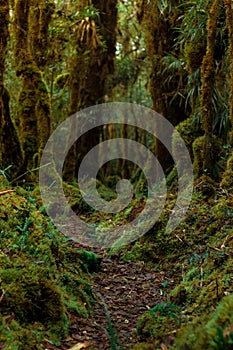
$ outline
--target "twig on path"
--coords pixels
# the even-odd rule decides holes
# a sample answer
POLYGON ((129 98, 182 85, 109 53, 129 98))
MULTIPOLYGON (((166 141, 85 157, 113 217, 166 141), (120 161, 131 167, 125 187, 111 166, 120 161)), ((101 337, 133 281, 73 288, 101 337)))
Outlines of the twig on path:
POLYGON ((228 256, 230 256, 230 254, 229 254, 225 251, 222 249, 220 249, 216 247, 214 247, 209 244, 206 245, 211 249, 224 254, 228 256))
POLYGON ((11 190, 10 189, 6 190, 0 191, 0 195, 4 195, 10 193, 15 192, 15 190, 11 190))

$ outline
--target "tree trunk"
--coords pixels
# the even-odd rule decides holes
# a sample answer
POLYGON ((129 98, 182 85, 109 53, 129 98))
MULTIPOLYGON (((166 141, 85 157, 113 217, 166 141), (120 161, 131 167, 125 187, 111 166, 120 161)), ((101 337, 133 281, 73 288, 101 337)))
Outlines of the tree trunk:
POLYGON ((31 52, 33 59, 36 63, 39 69, 41 69, 45 66, 48 61, 47 53, 48 49, 49 41, 48 43, 49 35, 49 25, 52 18, 52 14, 54 13, 55 6, 54 1, 48 0, 33 0, 30 7, 31 7, 29 17, 30 15, 29 22, 30 24, 29 41, 31 49, 31 52))
MULTIPOLYGON (((230 60, 230 76, 231 82, 230 87, 231 85, 230 96, 229 116, 231 123, 232 127, 233 125, 233 4, 231 0, 224 0, 225 7, 226 11, 226 22, 228 31, 229 45, 228 52, 230 60)), ((233 189, 233 150, 232 153, 227 163, 227 168, 223 176, 222 182, 221 183, 221 187, 228 191, 232 191, 233 189)), ((233 131, 231 131, 231 148, 233 145, 233 131)))
MULTIPOLYGON (((185 102, 180 100, 173 98, 173 92, 183 87, 177 87, 182 83, 184 85, 184 79, 179 76, 174 76, 169 83, 165 83, 167 76, 163 72, 163 57, 174 51, 174 44, 177 33, 172 29, 179 17, 180 12, 179 1, 175 1, 172 9, 166 9, 162 12, 158 2, 154 0, 150 1, 151 2, 142 0, 138 12, 138 19, 141 24, 145 34, 145 39, 147 48, 147 52, 151 60, 152 68, 150 78, 150 88, 153 104, 152 108, 163 116, 175 126, 176 125, 187 117, 185 113, 185 102)), ((170 170, 173 163, 171 156, 164 145, 158 140, 155 141, 154 149, 157 157, 165 172, 170 170)), ((166 135, 166 130, 163 130, 157 120, 156 127, 158 135, 166 135)))
POLYGON ((3 170, 9 166, 13 166, 9 170, 9 174, 15 176, 19 173, 21 168, 22 158, 20 146, 16 129, 10 115, 9 105, 9 101, 10 97, 8 92, 4 85, 4 81, 5 63, 7 52, 7 44, 9 37, 8 25, 9 25, 9 0, 3 0, 0 6, 0 20, 1 24, 0 29, 0 50, 1 54, 0 67, 0 168, 3 170))
MULTIPOLYGON (((18 105, 19 120, 20 124, 19 127, 20 139, 23 151, 24 162, 23 171, 31 171, 39 166, 43 149, 49 137, 51 128, 50 124, 50 101, 47 87, 42 77, 42 74, 37 65, 43 66, 48 42, 46 35, 48 35, 48 28, 49 22, 46 16, 43 15, 46 4, 52 5, 46 0, 40 2, 40 8, 37 3, 33 3, 29 0, 17 0, 15 7, 15 52, 16 72, 21 81, 21 88, 19 94, 18 105), (35 27, 38 23, 38 10, 40 15, 39 27, 37 33, 38 37, 36 38, 35 27), (38 45, 41 39, 41 47, 38 45)), ((51 18, 51 12, 48 17, 51 18)))
POLYGON ((201 70, 202 74, 201 103, 201 109, 202 117, 203 129, 205 133, 203 147, 203 171, 212 178, 214 177, 214 168, 215 156, 213 153, 214 146, 213 131, 213 117, 214 113, 213 109, 212 96, 213 88, 215 77, 214 50, 216 42, 217 24, 220 12, 220 1, 216 0, 213 4, 210 10, 209 15, 207 29, 207 41, 206 54, 203 59, 201 70))
MULTIPOLYGON (((86 17, 79 21, 76 31, 76 54, 73 60, 70 82, 70 114, 75 113, 81 109, 95 105, 104 102, 104 97, 106 93, 106 81, 109 75, 114 74, 114 63, 116 40, 117 10, 117 0, 94 0, 92 1, 84 2, 80 6, 80 11, 84 10, 91 5, 97 10, 98 15, 94 16, 86 17)), ((66 181, 73 181, 75 176, 76 171, 84 155, 98 143, 101 131, 96 130, 91 130, 88 134, 81 137, 76 147, 72 147, 66 159, 63 176, 66 181)))

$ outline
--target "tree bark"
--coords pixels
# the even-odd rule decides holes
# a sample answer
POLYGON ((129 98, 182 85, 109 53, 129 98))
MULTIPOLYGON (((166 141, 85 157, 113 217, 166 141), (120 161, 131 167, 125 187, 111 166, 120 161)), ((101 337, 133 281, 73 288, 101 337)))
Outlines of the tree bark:
POLYGON ((39 166, 42 153, 45 145, 49 137, 51 129, 50 112, 50 100, 47 87, 43 79, 42 74, 38 66, 43 66, 44 63, 43 58, 46 53, 48 42, 48 28, 49 22, 45 16, 43 10, 47 3, 51 6, 51 2, 46 0, 40 2, 41 9, 40 14, 40 20, 38 23, 38 4, 28 0, 18 0, 15 5, 15 52, 16 72, 21 81, 21 87, 18 100, 19 128, 20 139, 23 151, 24 164, 23 171, 31 171, 39 166), (36 37, 35 27, 39 22, 39 29, 36 37), (40 39, 42 47, 39 46, 40 39), (43 31, 43 38, 41 37, 43 31))
MULTIPOLYGON (((81 109, 103 103, 105 94, 107 94, 106 85, 107 78, 114 73, 114 63, 116 40, 117 12, 117 0, 92 0, 94 1, 83 2, 79 9, 80 11, 85 10, 87 5, 92 5, 98 12, 97 17, 88 17, 84 18, 78 23, 76 31, 76 53, 72 65, 70 81, 70 114, 75 113, 81 109)), ((92 149, 98 143, 101 131, 93 130, 86 135, 82 136, 76 147, 72 147, 66 159, 63 176, 68 181, 73 181, 81 160, 88 150, 92 149)))
MULTIPOLYGON (((150 1, 140 1, 140 6, 138 12, 138 19, 141 24, 144 31, 147 50, 152 66, 150 77, 150 90, 153 103, 152 108, 168 120, 175 126, 187 117, 185 113, 185 102, 181 103, 177 100, 173 98, 173 92, 180 89, 178 87, 181 82, 184 86, 184 79, 179 76, 173 76, 171 80, 168 84, 164 83, 167 77, 163 72, 163 57, 172 52, 174 52, 174 45, 176 34, 174 30, 172 30, 176 21, 178 21, 180 10, 178 6, 179 2, 177 0, 174 4, 173 11, 167 10, 162 14, 157 1, 154 0, 150 1)), ((154 150, 158 159, 164 170, 166 172, 170 170, 173 163, 171 156, 164 145, 157 139, 154 144, 154 150)), ((166 132, 159 123, 155 121, 157 133, 159 135, 166 135, 166 132)), ((170 139, 169 141, 171 146, 172 139, 170 139)))
POLYGON ((220 12, 220 0, 216 0, 213 4, 210 10, 209 15, 207 29, 207 42, 206 53, 203 59, 201 70, 202 77, 201 100, 201 108, 203 129, 205 133, 203 148, 203 171, 212 178, 214 175, 214 163, 215 161, 213 151, 213 117, 214 113, 213 109, 212 96, 213 88, 215 77, 214 50, 216 42, 217 24, 220 12))
POLYGON ((4 86, 4 82, 5 62, 7 54, 7 45, 9 37, 9 32, 8 28, 9 22, 9 0, 5 0, 1 2, 0 9, 0 20, 1 24, 0 29, 0 50, 1 54, 0 67, 0 168, 3 170, 9 166, 11 166, 8 172, 11 175, 17 176, 21 169, 22 157, 21 150, 18 137, 15 126, 10 116, 9 103, 10 98, 9 93, 4 86))
MULTIPOLYGON (((233 4, 231 0, 224 0, 225 7, 226 11, 226 21, 228 33, 229 43, 228 51, 230 62, 230 81, 231 79, 230 88, 230 99, 229 112, 229 116, 231 123, 232 127, 233 125, 233 4)), ((221 187, 228 191, 233 191, 233 150, 232 153, 228 160, 227 165, 227 167, 225 173, 223 174, 223 178, 221 182, 221 187)), ((230 137, 231 143, 231 148, 233 145, 233 131, 231 131, 230 137)))

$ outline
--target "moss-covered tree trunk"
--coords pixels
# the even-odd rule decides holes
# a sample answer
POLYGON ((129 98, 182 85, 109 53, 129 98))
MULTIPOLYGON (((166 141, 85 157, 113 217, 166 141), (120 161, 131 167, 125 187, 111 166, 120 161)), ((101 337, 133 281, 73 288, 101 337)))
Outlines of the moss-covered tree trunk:
POLYGON ((213 117, 214 113, 213 106, 213 89, 215 77, 214 50, 215 50, 217 29, 217 25, 220 12, 220 0, 216 0, 212 5, 209 14, 207 29, 207 42, 206 53, 203 59, 201 70, 202 77, 201 100, 201 108, 203 129, 205 133, 203 141, 203 171, 211 177, 214 177, 214 170, 215 156, 213 151, 214 147, 213 128, 213 117))
POLYGON ((43 149, 50 134, 50 101, 48 91, 39 68, 43 66, 45 62, 46 52, 48 41, 48 27, 51 16, 52 2, 45 0, 38 2, 33 2, 29 0, 17 0, 15 6, 15 19, 14 23, 15 31, 15 52, 16 72, 21 81, 21 88, 19 93, 18 106, 19 120, 20 124, 19 128, 21 145, 22 145, 24 161, 24 171, 30 171, 38 167, 43 149), (47 9, 47 15, 45 16, 45 9, 47 9))
POLYGON ((34 0, 31 4, 30 16, 29 20, 30 24, 29 39, 31 50, 31 54, 39 69, 43 69, 48 62, 48 45, 52 45, 49 42, 49 26, 55 9, 55 5, 53 0, 34 0))
POLYGON ((0 50, 1 54, 0 67, 0 167, 2 170, 9 166, 13 166, 10 170, 10 175, 17 175, 18 172, 20 172, 22 160, 22 156, 17 133, 13 122, 10 115, 9 104, 9 100, 10 98, 9 93, 4 86, 4 82, 5 62, 7 54, 7 44, 9 37, 9 32, 8 28, 9 22, 9 0, 3 0, 0 4, 0 50))
MULTIPOLYGON (((145 1, 143 0, 139 2, 138 19, 145 34, 147 53, 150 57, 152 68, 150 76, 150 88, 153 104, 152 108, 157 112, 161 114, 175 126, 180 122, 186 118, 185 109, 185 102, 174 98, 174 91, 181 89, 184 82, 182 77, 174 75, 169 83, 165 83, 168 77, 163 71, 164 64, 163 62, 163 58, 170 53, 174 53, 174 45, 177 34, 174 29, 174 28, 178 23, 182 8, 179 8, 179 1, 174 1, 172 5, 168 2, 162 2, 154 0, 150 1, 145 1)), ((170 169, 172 164, 172 160, 166 148, 157 140, 154 147, 156 155, 158 158, 165 171, 170 169)), ((158 121, 156 124, 157 133, 165 135, 167 131, 162 128, 158 121)))
POLYGON ((87 7, 92 5, 96 11, 96 15, 83 18, 77 25, 76 36, 76 54, 73 61, 70 89, 70 113, 74 113, 81 109, 103 102, 106 91, 106 80, 108 76, 114 72, 114 62, 116 42, 117 8, 117 0, 93 0, 91 1, 83 1, 80 7, 80 12, 84 11, 87 7))
MULTIPOLYGON (((230 99, 229 112, 229 116, 231 123, 232 127, 233 125, 233 2, 230 0, 224 0, 225 7, 226 11, 226 21, 228 32, 229 44, 228 51, 230 62, 230 99)), ((223 176, 222 183, 221 181, 221 186, 227 190, 228 191, 232 191, 233 189, 233 153, 232 153, 227 163, 227 168, 223 176)), ((231 131, 230 140, 231 138, 231 146, 233 146, 233 131, 231 131)))
MULTIPOLYGON (((75 44, 76 52, 72 65, 70 81, 70 114, 75 113, 81 109, 104 102, 104 97, 106 93, 106 83, 107 79, 114 71, 114 62, 116 42, 117 10, 117 0, 95 0, 91 1, 83 1, 79 6, 81 17, 77 24, 76 33, 76 40, 75 44), (88 7, 94 11, 87 11, 88 7)), ((64 172, 64 178, 69 181, 73 181, 75 175, 76 161, 76 153, 78 156, 78 164, 85 153, 98 143, 100 133, 96 130, 92 130, 87 136, 83 136, 78 144, 76 150, 74 146, 70 151, 65 163, 64 172)))

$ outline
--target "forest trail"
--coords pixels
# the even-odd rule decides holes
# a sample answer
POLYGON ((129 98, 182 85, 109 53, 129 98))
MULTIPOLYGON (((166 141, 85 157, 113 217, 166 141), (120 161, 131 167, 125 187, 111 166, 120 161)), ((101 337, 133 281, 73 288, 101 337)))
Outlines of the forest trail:
MULTIPOLYGON (((165 301, 166 295, 161 284, 168 282, 168 279, 163 271, 159 271, 154 268, 150 268, 143 262, 122 262, 117 255, 110 258, 103 250, 92 250, 103 258, 102 259, 99 272, 93 275, 93 284, 92 288, 99 301, 94 307, 92 315, 86 320, 73 324, 70 328, 69 337, 58 347, 47 344, 43 349, 64 350, 73 348, 81 349, 104 350, 111 349, 110 341, 103 329, 109 331, 109 326, 105 308, 104 309, 103 300, 107 306, 110 316, 112 325, 117 332, 123 349, 129 349, 140 340, 136 334, 136 325, 137 321, 140 316, 158 303, 165 301), (85 344, 82 348, 81 343, 85 344), (101 297, 98 297, 100 293, 101 297)), ((169 279, 169 283, 173 282, 169 279)))

